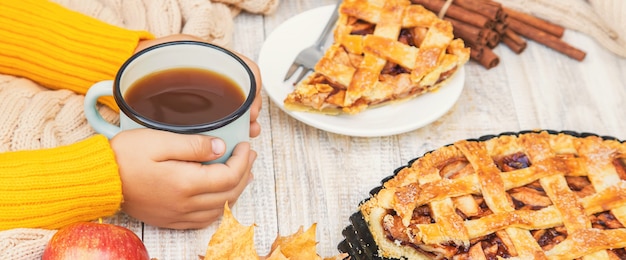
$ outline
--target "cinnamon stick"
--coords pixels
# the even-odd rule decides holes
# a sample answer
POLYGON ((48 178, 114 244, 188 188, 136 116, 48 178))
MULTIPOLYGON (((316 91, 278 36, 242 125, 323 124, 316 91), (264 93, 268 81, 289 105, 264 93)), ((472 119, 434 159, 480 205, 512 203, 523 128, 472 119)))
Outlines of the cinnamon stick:
POLYGON ((482 2, 487 5, 491 5, 499 7, 502 7, 502 4, 498 2, 491 0, 479 0, 482 2))
MULTIPOLYGON (((445 17, 453 18, 481 28, 493 28, 494 24, 494 21, 483 15, 461 7, 453 4, 454 5, 450 5, 445 14, 445 17)), ((413 3, 422 5, 427 9, 435 13, 439 13, 445 2, 445 0, 412 0, 413 3)))
POLYGON ((491 49, 484 46, 471 46, 470 49, 470 58, 476 61, 480 64, 487 69, 491 69, 499 64, 499 58, 491 49))
POLYGON ((524 23, 520 21, 515 18, 509 17, 509 28, 520 35, 532 40, 540 43, 552 49, 568 56, 576 60, 581 61, 586 57, 586 53, 570 45, 563 41, 559 38, 545 31, 536 28, 530 25, 524 23))
POLYGON ((456 19, 447 17, 443 19, 452 23, 453 33, 456 37, 463 39, 468 45, 485 45, 491 40, 488 38, 493 36, 489 33, 492 30, 485 28, 480 28, 456 19))
POLYGON ((557 25, 547 21, 525 13, 513 10, 507 7, 503 7, 504 12, 508 14, 508 16, 526 24, 530 25, 536 28, 544 31, 556 37, 560 38, 563 36, 565 28, 559 25, 557 25))
POLYGON ((494 30, 495 31, 500 34, 503 34, 506 29, 507 29, 508 25, 508 21, 498 21, 495 23, 494 30))
POLYGON ((470 10, 483 15, 487 17, 492 20, 497 20, 501 15, 502 17, 503 10, 501 6, 489 4, 490 3, 480 0, 454 0, 453 3, 454 4, 466 9, 470 10))
POLYGON ((503 6, 501 3, 491 0, 477 0, 477 1, 482 3, 485 6, 493 6, 491 7, 485 7, 488 8, 498 8, 502 10, 501 12, 498 12, 498 17, 497 15, 496 20, 503 20, 509 15, 504 11, 503 6))
POLYGON ((506 21, 506 19, 508 16, 508 15, 504 10, 503 8, 503 11, 498 14, 501 14, 497 17, 496 21, 506 21))
POLYGON ((502 35, 501 41, 510 49, 514 52, 514 53, 519 54, 524 51, 527 45, 526 41, 514 32, 511 30, 505 30, 505 31, 502 35))
POLYGON ((526 40, 525 40, 520 36, 512 30, 508 29, 503 33, 503 36, 508 38, 513 41, 517 44, 519 45, 526 44, 526 40))
POLYGON ((501 40, 500 34, 495 31, 491 30, 489 30, 488 33, 487 42, 487 46, 492 49, 496 47, 501 40))
POLYGON ((526 44, 519 44, 513 41, 509 38, 505 36, 505 37, 502 38, 502 42, 512 51, 517 54, 518 54, 522 53, 525 49, 526 48, 526 44))

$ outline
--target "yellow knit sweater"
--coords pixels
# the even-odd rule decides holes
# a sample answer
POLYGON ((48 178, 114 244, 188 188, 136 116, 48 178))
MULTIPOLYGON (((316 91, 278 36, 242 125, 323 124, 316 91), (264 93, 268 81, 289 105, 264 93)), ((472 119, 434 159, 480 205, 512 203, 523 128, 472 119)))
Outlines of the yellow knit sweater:
MULTIPOLYGON (((67 89, 84 94, 91 85, 98 81, 113 78, 118 68, 134 51, 140 40, 154 38, 148 32, 127 30, 106 24, 48 1, 40 0, 0 0, 0 73, 28 78, 51 89, 67 89)), ((118 211, 122 200, 121 183, 115 158, 107 139, 102 136, 96 136, 72 145, 43 150, 11 152, 0 154, 0 230, 15 228, 58 228, 73 222, 91 220, 114 214, 118 211)), ((102 100, 108 106, 116 108, 112 98, 102 100)))

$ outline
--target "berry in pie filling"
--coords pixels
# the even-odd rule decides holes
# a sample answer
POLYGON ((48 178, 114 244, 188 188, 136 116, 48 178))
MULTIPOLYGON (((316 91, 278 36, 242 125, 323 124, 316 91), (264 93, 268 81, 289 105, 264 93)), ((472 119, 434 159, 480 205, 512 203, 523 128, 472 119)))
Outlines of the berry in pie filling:
POLYGON ((296 85, 294 91, 285 98, 284 104, 287 109, 332 114, 344 113, 353 114, 360 112, 369 107, 393 101, 410 99, 438 88, 469 60, 469 48, 465 48, 463 40, 453 38, 452 25, 447 21, 441 20, 437 16, 420 5, 413 4, 408 0, 344 0, 339 9, 339 17, 334 32, 334 42, 314 68, 314 72, 296 85))
POLYGON ((607 140, 596 136, 578 137, 561 133, 531 132, 517 135, 504 135, 483 141, 460 141, 426 154, 385 182, 382 189, 361 205, 360 209, 382 257, 406 259, 626 259, 626 171, 626 144, 615 140, 607 140))

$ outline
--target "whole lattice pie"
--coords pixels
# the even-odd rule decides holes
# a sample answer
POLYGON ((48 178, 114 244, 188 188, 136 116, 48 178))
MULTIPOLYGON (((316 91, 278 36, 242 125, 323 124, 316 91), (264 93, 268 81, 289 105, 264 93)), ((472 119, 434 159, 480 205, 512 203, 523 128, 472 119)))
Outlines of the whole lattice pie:
POLYGON ((360 205, 360 211, 378 249, 376 253, 379 257, 406 259, 626 259, 626 172, 626 143, 593 135, 581 136, 543 131, 498 136, 487 140, 463 140, 433 151, 416 160, 386 181, 377 193, 360 205))
POLYGON ((413 4, 408 0, 344 0, 339 9, 339 17, 334 32, 334 42, 325 53, 324 57, 317 63, 312 74, 296 85, 294 91, 287 96, 284 102, 286 108, 292 110, 320 112, 330 114, 345 113, 354 114, 372 106, 392 101, 409 99, 438 88, 469 60, 469 50, 461 39, 453 39, 452 25, 447 21, 441 20, 437 16, 420 5, 413 4))

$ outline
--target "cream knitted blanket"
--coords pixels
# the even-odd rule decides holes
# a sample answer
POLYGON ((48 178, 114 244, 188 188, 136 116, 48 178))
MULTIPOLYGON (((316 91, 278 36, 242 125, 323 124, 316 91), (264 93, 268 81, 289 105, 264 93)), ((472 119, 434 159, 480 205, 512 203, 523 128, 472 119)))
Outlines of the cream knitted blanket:
POLYGON ((536 16, 573 30, 581 32, 592 37, 603 47, 619 56, 626 58, 626 15, 626 1, 622 0, 495 0, 510 8, 515 9, 525 12, 528 12, 536 16))
MULTIPOLYGON (((113 24, 131 29, 145 29, 158 36, 162 36, 174 33, 183 33, 195 35, 218 44, 229 46, 232 38, 233 18, 241 11, 262 14, 272 13, 279 4, 279 0, 53 0, 69 8, 113 24)), ((83 96, 64 90, 51 91, 39 86, 28 80, 0 74, 0 152, 51 147, 73 143, 91 136, 94 132, 84 118, 82 110, 83 96)), ((537 16, 560 24, 570 29, 582 32, 592 37, 608 50, 622 57, 626 57, 626 7, 625 0, 496 0, 508 7, 532 13, 537 16)), ((0 232, 0 259, 39 259, 44 248, 54 231, 34 229, 17 229, 0 232)), ((118 121, 118 116, 106 107, 100 107, 101 112, 106 119, 113 122, 118 121)))

